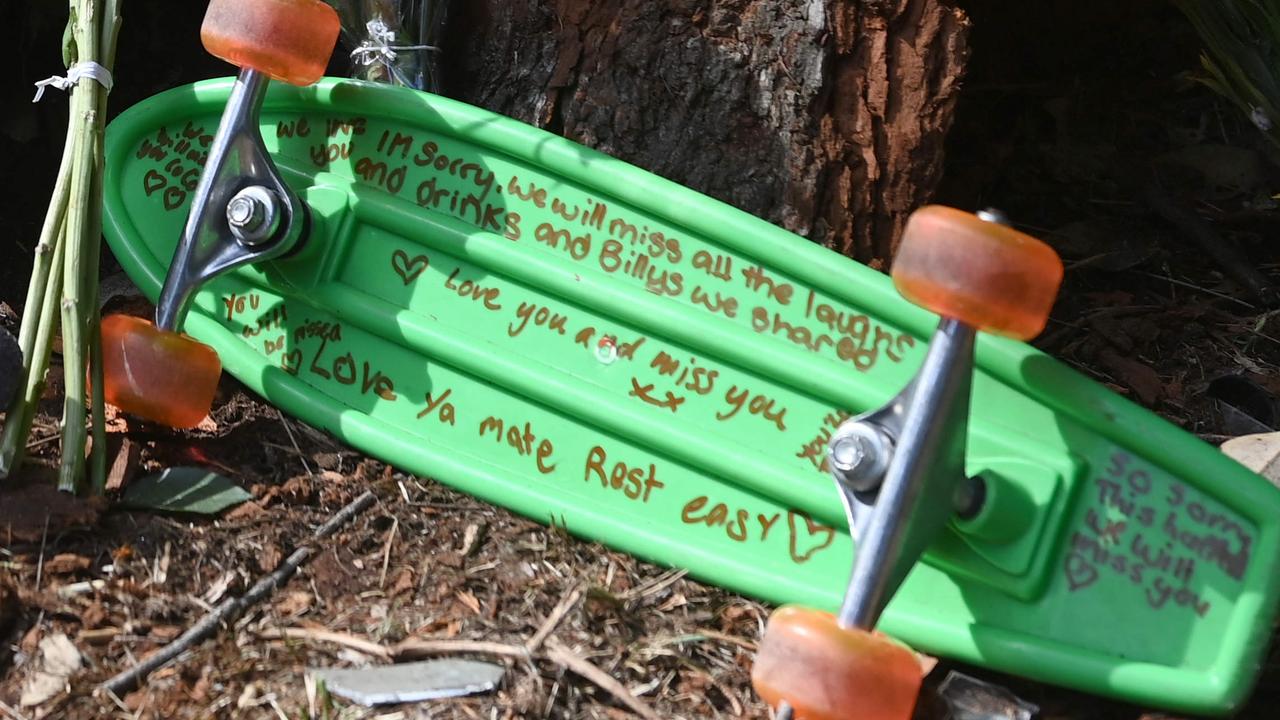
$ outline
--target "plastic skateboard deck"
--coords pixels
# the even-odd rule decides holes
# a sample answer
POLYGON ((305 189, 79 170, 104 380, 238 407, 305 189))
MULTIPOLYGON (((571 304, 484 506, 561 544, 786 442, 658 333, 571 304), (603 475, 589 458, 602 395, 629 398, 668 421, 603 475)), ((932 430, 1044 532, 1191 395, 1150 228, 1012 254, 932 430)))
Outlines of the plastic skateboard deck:
MULTIPOLYGON (((848 576, 852 546, 836 491, 824 465, 826 439, 843 418, 884 403, 909 381, 938 319, 898 297, 887 277, 751 216, 584 147, 489 112, 416 91, 328 79, 308 89, 273 85, 263 110, 262 133, 282 173, 312 208, 310 240, 295 256, 221 277, 200 292, 184 329, 217 349, 226 370, 277 406, 371 454, 534 518, 768 601, 837 607, 848 576)), ((1244 701, 1256 677, 1280 593, 1280 492, 1212 448, 1026 345, 983 335, 978 343, 967 470, 988 480, 988 503, 975 519, 954 523, 914 570, 883 616, 880 628, 922 650, 1093 692, 1193 712, 1224 714, 1244 701)), ((107 237, 127 273, 153 301, 158 294, 232 80, 214 80, 170 91, 126 111, 108 129, 107 237)))

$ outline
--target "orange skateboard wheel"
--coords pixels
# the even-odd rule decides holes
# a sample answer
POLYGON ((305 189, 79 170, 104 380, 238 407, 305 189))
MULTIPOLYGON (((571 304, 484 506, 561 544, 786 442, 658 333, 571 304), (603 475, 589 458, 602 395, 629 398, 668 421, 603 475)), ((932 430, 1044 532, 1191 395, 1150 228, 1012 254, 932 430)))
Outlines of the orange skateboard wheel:
POLYGON ((998 223, 989 222, 959 210, 936 205, 919 208, 909 219, 891 272, 896 287, 910 302, 983 331, 1027 341, 1043 331, 1063 276, 1063 264, 1054 250, 1040 240, 998 223))
POLYGON ((211 0, 204 18, 201 35, 204 46, 211 54, 240 67, 258 70, 273 79, 300 86, 310 85, 322 78, 337 41, 340 26, 339 17, 332 7, 319 0, 211 0))
POLYGON ((112 315, 103 318, 101 326, 103 350, 104 396, 106 401, 129 413, 176 428, 194 428, 208 415, 218 383, 221 370, 219 358, 213 349, 187 336, 161 330, 145 319, 124 315, 112 315))
POLYGON ((832 613, 785 605, 771 615, 753 667, 752 682, 757 693, 775 709, 784 701, 792 707, 796 720, 911 720, 923 678, 920 664, 910 650, 880 633, 840 627, 832 613))

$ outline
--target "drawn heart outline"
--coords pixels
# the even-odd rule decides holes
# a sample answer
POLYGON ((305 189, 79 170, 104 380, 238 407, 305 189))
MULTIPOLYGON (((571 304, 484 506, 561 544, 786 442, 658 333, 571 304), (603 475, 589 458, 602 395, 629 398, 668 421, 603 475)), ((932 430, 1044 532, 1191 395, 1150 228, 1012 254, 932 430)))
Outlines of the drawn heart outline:
POLYGON ((1097 581, 1099 574, 1097 567, 1090 563, 1086 557, 1076 552, 1072 552, 1065 558, 1065 570, 1070 592, 1075 592, 1088 587, 1097 581))
POLYGON ((143 182, 144 190, 147 196, 151 196, 155 192, 168 186, 168 179, 155 169, 151 169, 145 174, 143 182))
POLYGON ((790 544, 789 548, 792 560, 799 565, 809 561, 818 552, 832 545, 836 535, 835 529, 816 522, 801 513, 791 510, 788 514, 788 524, 790 532, 790 544), (796 519, 804 520, 805 537, 810 540, 817 536, 825 536, 824 540, 801 554, 800 550, 801 530, 796 519))
POLYGON ((296 376, 300 369, 303 357, 301 349, 294 349, 281 357, 281 367, 287 372, 296 376))
POLYGON ((391 262, 393 269, 402 279, 405 286, 409 285, 429 267, 430 259, 425 255, 417 255, 411 259, 403 249, 398 249, 393 253, 391 262))

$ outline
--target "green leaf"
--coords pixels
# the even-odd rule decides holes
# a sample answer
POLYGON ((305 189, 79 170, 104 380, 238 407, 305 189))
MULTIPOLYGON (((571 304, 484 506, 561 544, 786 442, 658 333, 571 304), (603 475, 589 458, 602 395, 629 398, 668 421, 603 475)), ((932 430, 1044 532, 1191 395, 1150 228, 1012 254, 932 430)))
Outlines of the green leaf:
POLYGON ((69 19, 64 31, 62 42, 62 56, 65 67, 70 68, 77 60, 77 52, 75 38, 76 9, 72 7, 70 13, 69 19))
POLYGON ((1274 142, 1280 145, 1280 117, 1276 114, 1280 103, 1280 3, 1275 0, 1173 0, 1175 5, 1183 12, 1201 37, 1205 51, 1201 63, 1208 76, 1200 78, 1203 83, 1236 105, 1248 117, 1260 112, 1274 123, 1265 133, 1274 142))
POLYGON ((228 478, 203 468, 187 467, 174 467, 142 478, 130 484, 123 497, 122 504, 126 506, 172 512, 213 515, 251 499, 252 495, 241 488, 228 478))

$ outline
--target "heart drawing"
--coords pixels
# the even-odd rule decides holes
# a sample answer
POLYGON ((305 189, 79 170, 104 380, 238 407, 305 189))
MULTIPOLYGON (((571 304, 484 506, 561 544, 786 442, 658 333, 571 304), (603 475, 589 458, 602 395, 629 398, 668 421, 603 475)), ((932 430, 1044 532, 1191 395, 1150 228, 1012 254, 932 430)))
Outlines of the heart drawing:
POLYGON ((293 375, 298 375, 303 358, 301 349, 296 349, 284 355, 281 359, 281 367, 287 372, 293 375))
POLYGON ((392 266, 396 273, 402 278, 404 285, 408 286, 429 267, 429 258, 425 255, 418 255, 412 258, 403 250, 396 250, 392 256, 392 266))
POLYGON ((836 534, 833 528, 817 523, 805 515, 792 511, 788 511, 788 523, 790 531, 790 552, 792 560, 798 564, 802 564, 810 560, 818 552, 832 545, 836 534), (803 528, 801 528, 797 520, 803 520, 803 528))
POLYGON ((1075 592, 1091 585, 1097 581, 1099 574, 1098 569, 1081 554, 1073 552, 1066 557, 1065 569, 1070 591, 1075 592))

